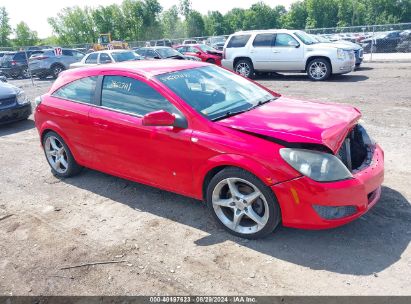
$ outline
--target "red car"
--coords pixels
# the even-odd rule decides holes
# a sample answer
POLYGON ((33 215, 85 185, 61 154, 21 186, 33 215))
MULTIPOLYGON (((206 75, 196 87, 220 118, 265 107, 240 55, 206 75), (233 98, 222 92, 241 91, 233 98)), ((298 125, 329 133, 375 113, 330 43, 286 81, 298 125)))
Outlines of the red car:
POLYGON ((383 178, 383 151, 368 135, 364 128, 359 124, 360 112, 354 107, 289 99, 245 78, 217 66, 199 62, 166 60, 131 62, 65 71, 57 79, 48 93, 36 99, 35 122, 47 160, 53 173, 60 177, 69 177, 79 173, 82 166, 205 201, 216 220, 226 229, 235 235, 247 238, 257 238, 271 233, 282 220, 283 226, 318 229, 334 227, 350 222, 367 212, 379 200, 383 178))
POLYGON ((196 44, 192 45, 183 45, 176 47, 176 50, 185 55, 186 55, 194 56, 199 58, 204 62, 215 64, 221 67, 221 63, 222 57, 223 52, 215 49, 207 45, 203 44, 196 44))

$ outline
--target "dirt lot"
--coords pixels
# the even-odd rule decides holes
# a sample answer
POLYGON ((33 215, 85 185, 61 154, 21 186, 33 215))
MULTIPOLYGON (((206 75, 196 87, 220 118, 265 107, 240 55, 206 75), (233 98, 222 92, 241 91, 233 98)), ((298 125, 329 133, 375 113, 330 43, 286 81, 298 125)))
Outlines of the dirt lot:
MULTIPOLYGON (((271 237, 257 241, 246 241, 232 236, 217 227, 201 202, 86 169, 79 177, 61 180, 52 176, 39 145, 38 135, 31 120, 0 127, 0 295, 152 295, 156 294, 261 295, 325 295, 411 295, 411 182, 411 63, 368 63, 360 70, 345 76, 336 77, 327 82, 315 83, 308 81, 304 75, 279 76, 259 78, 260 82, 285 95, 351 104, 362 110, 366 127, 386 151, 386 177, 381 200, 368 214, 347 226, 327 231, 307 231, 280 227, 271 237), (119 264, 100 265, 63 270, 62 267, 84 263, 110 260, 127 261, 119 264)), ((33 88, 28 80, 11 81, 22 87, 34 98, 49 88, 51 81, 36 82, 37 87, 33 88)))

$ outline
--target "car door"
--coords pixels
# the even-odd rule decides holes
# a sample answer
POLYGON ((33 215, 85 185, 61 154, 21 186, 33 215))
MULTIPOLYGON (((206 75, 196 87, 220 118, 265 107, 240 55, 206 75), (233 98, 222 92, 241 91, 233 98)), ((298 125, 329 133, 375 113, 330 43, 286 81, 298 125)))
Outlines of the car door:
POLYGON ((274 69, 274 54, 272 50, 272 47, 275 40, 275 34, 271 33, 265 33, 261 34, 256 35, 252 44, 250 48, 250 55, 252 59, 254 66, 256 70, 266 71, 270 71, 274 69))
POLYGON ((274 66, 273 70, 282 71, 301 71, 305 69, 304 56, 304 45, 300 44, 294 37, 289 34, 285 33, 277 33, 275 39, 274 45, 272 51, 274 54, 274 60, 273 62, 274 66))
POLYGON ((101 76, 101 107, 93 108, 90 112, 90 118, 94 125, 93 140, 95 147, 94 167, 99 170, 183 194, 189 193, 192 189, 191 150, 191 135, 192 131, 190 128, 182 129, 169 126, 143 126, 142 121, 143 115, 153 111, 164 110, 179 116, 183 115, 174 105, 143 79, 131 74, 121 76, 107 75, 101 76))

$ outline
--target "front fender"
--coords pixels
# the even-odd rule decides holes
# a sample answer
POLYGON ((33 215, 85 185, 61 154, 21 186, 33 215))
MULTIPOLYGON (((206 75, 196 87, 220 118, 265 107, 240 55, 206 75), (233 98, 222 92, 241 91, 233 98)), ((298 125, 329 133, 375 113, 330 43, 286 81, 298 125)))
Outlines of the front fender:
POLYGON ((264 166, 258 162, 245 156, 234 154, 221 154, 211 158, 206 162, 197 170, 198 174, 194 174, 194 190, 196 198, 203 199, 203 185, 206 177, 209 172, 215 168, 223 166, 228 166, 237 167, 242 169, 248 171, 258 177, 262 182, 268 186, 270 186, 278 182, 272 172, 264 166))

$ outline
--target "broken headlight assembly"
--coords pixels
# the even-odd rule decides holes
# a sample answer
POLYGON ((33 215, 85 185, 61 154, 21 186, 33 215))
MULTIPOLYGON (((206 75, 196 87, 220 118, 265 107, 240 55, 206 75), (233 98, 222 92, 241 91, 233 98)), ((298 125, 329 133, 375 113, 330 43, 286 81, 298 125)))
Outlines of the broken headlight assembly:
POLYGON ((283 148, 280 152, 281 157, 291 166, 300 173, 318 182, 330 182, 348 179, 353 177, 351 173, 339 158, 331 154, 327 153, 303 149, 283 148))

